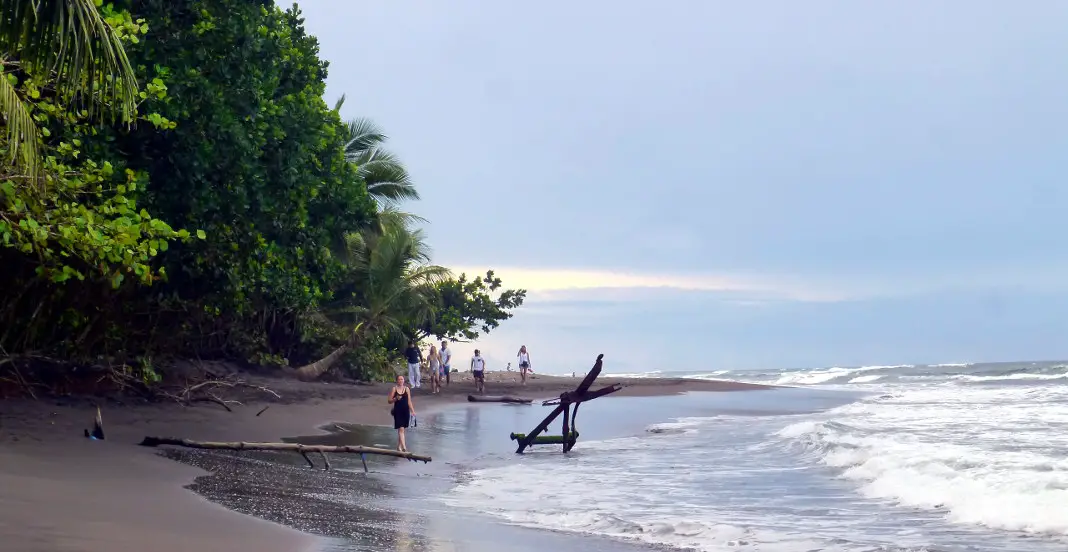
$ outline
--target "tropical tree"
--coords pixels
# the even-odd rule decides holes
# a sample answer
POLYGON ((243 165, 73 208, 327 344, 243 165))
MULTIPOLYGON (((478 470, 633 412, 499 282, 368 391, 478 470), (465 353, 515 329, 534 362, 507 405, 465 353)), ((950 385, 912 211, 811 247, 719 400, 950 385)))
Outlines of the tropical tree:
POLYGON ((105 17, 115 14, 121 21, 122 15, 105 6, 106 13, 102 13, 95 0, 0 0, 0 60, 5 78, 0 79, 0 109, 7 132, 9 163, 18 166, 35 181, 39 167, 41 131, 35 122, 31 110, 18 93, 19 74, 53 75, 50 81, 52 93, 63 98, 70 98, 90 115, 119 115, 124 122, 132 122, 136 108, 138 89, 135 74, 123 47, 120 30, 105 17), (114 109, 99 109, 105 105, 112 105, 114 109))
POLYGON ((391 332, 402 331, 414 323, 418 325, 432 318, 438 303, 437 286, 451 276, 446 268, 430 264, 430 251, 424 240, 422 231, 409 229, 402 224, 388 224, 376 230, 369 230, 348 235, 346 260, 349 273, 348 284, 338 292, 334 301, 326 305, 322 313, 333 322, 353 327, 350 337, 326 357, 298 369, 296 374, 303 379, 315 379, 331 368, 341 356, 366 338, 391 332))
MULTIPOLYGON (((358 173, 366 182, 368 194, 375 199, 381 208, 394 207, 403 200, 419 200, 419 195, 406 169, 395 156, 381 146, 388 138, 373 121, 365 118, 356 118, 347 123, 344 132, 346 158, 357 167, 358 173)), ((343 94, 335 105, 335 111, 339 111, 345 99, 343 94)))

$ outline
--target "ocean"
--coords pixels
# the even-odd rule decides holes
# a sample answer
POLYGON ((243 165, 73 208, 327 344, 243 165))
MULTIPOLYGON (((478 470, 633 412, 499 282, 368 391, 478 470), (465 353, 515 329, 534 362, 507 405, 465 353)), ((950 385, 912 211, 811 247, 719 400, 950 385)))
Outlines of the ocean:
POLYGON ((556 447, 544 446, 518 457, 506 434, 531 429, 549 410, 539 406, 473 405, 438 413, 426 435, 415 431, 409 441, 436 438, 451 475, 441 473, 430 497, 410 505, 482 525, 495 523, 552 533, 593 536, 623 545, 703 551, 833 552, 1053 552, 1068 548, 1068 362, 838 367, 803 370, 646 374, 642 375, 721 379, 792 386, 786 389, 722 393, 691 393, 679 396, 607 398, 584 406, 578 423, 582 436, 573 452, 565 456, 556 447))

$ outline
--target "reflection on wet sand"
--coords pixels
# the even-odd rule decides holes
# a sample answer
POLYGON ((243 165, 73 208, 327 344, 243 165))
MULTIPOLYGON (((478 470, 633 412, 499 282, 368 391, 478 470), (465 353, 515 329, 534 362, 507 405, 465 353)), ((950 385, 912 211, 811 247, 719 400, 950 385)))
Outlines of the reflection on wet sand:
MULTIPOLYGON (((506 542, 509 550, 524 552, 549 549, 605 552, 647 550, 647 547, 509 526, 452 511, 428 497, 447 491, 464 464, 478 463, 488 454, 503 454, 488 451, 482 433, 503 434, 505 427, 530 425, 524 417, 538 412, 496 406, 487 413, 477 406, 426 414, 407 436, 411 449, 428 452, 436 458, 431 464, 414 463, 398 458, 369 455, 367 461, 370 473, 365 473, 358 454, 330 454, 333 470, 311 469, 300 455, 289 453, 210 451, 182 449, 168 450, 165 454, 177 460, 200 467, 212 473, 197 479, 190 488, 213 501, 234 510, 324 537, 320 552, 415 552, 496 551, 506 542)), ((391 447, 396 435, 391 426, 330 425, 332 433, 287 438, 282 441, 329 445, 370 445, 391 447)), ((512 456, 510 443, 503 443, 503 453, 512 456)), ((500 448, 496 440, 489 449, 500 448)))

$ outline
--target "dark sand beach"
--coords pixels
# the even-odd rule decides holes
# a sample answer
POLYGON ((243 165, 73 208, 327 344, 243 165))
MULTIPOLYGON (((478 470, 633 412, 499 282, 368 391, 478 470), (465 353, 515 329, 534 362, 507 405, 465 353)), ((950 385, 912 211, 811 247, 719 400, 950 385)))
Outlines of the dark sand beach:
MULTIPOLYGON (((276 390, 282 398, 249 395, 232 413, 208 402, 189 408, 170 403, 102 402, 107 441, 85 440, 81 430, 90 426, 95 410, 89 398, 18 399, 0 401, 0 538, 6 552, 36 552, 130 550, 222 552, 247 550, 288 552, 321 549, 330 545, 317 536, 339 537, 372 543, 396 538, 388 523, 374 523, 375 503, 384 497, 373 478, 356 477, 350 472, 309 470, 298 455, 242 453, 205 454, 194 451, 162 451, 136 446, 145 435, 172 436, 204 440, 276 441, 305 434, 301 440, 332 439, 319 429, 336 423, 383 427, 375 435, 352 432, 343 438, 367 444, 392 444, 392 434, 385 396, 389 386, 298 382, 290 379, 262 378, 255 381, 276 390), (305 498, 311 488, 325 495, 344 493, 367 498, 363 507, 305 498)), ((603 376, 596 385, 620 382, 628 386, 614 396, 658 396, 690 391, 732 391, 758 389, 762 386, 725 382, 676 379, 618 379, 603 376)), ((574 388, 577 378, 540 376, 521 387, 515 372, 488 372, 487 393, 545 399, 574 388)), ((458 374, 441 394, 431 395, 425 386, 415 394, 415 406, 420 416, 464 402, 473 389, 469 374, 458 374)), ((448 467, 432 464, 417 469, 429 475, 446 473, 448 467)), ((407 463, 397 459, 373 460, 377 462, 407 463)))

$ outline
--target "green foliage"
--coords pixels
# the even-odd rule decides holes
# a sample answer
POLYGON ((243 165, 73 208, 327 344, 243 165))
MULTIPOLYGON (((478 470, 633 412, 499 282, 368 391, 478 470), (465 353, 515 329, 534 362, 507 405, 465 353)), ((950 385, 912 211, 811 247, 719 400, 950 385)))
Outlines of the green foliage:
MULTIPOLYGON (((0 50, 5 70, 14 65, 27 73, 44 77, 57 95, 92 114, 118 114, 123 121, 131 119, 136 110, 137 83, 122 43, 133 43, 139 40, 137 35, 146 31, 143 21, 133 21, 127 12, 115 9, 99 0, 0 0, 0 50)), ((41 137, 26 110, 7 82, 0 81, 0 106, 8 127, 6 147, 10 161, 24 174, 35 179, 38 175, 40 154, 38 141, 41 137)))
POLYGON ((298 366, 323 357, 337 360, 347 376, 389 380, 406 336, 472 339, 499 326, 524 299, 523 290, 504 290, 492 273, 469 282, 432 263, 422 232, 412 227, 422 219, 396 209, 399 202, 419 197, 401 162, 381 148, 385 135, 365 120, 347 124, 323 99, 327 66, 295 7, 284 11, 270 2, 243 0, 127 0, 124 11, 103 3, 94 7, 106 33, 85 14, 85 0, 41 1, 40 10, 83 10, 70 26, 46 24, 33 32, 59 32, 68 45, 83 40, 111 51, 89 61, 52 56, 37 47, 50 40, 0 22, 0 103, 7 132, 0 133, 0 156, 16 157, 25 153, 27 136, 40 154, 36 174, 13 162, 0 173, 0 349, 9 353, 33 352, 84 363, 107 363, 126 366, 126 377, 147 385, 161 381, 168 357, 226 358, 277 369, 298 366), (96 115, 107 112, 123 114, 114 121, 96 115))
MULTIPOLYGON (((359 118, 348 122, 343 131, 343 138, 345 143, 346 159, 355 166, 360 176, 365 182, 368 192, 381 207, 392 207, 404 200, 419 200, 419 194, 406 169, 395 156, 382 147, 387 138, 383 131, 369 119, 359 118)), ((335 105, 335 111, 339 111, 345 100, 343 95, 335 105)))
POLYGON ((416 327, 416 333, 420 338, 433 336, 439 339, 471 341, 477 339, 481 333, 488 333, 499 326, 501 322, 510 318, 513 310, 521 306, 526 296, 526 290, 503 290, 501 279, 495 276, 493 270, 488 270, 484 277, 480 276, 469 281, 464 273, 459 278, 446 280, 436 287, 440 303, 435 316, 416 327))
POLYGON ((310 309, 329 296, 331 278, 339 268, 328 252, 333 239, 366 225, 375 209, 355 168, 346 162, 341 120, 324 102, 326 64, 318 59, 316 39, 305 34, 297 9, 285 11, 242 0, 189 1, 144 0, 137 10, 153 22, 154 38, 131 50, 131 58, 150 75, 167 74, 168 97, 148 100, 149 105, 179 125, 175 132, 163 133, 141 128, 120 140, 133 153, 139 167, 153 175, 149 202, 165 219, 204 229, 208 238, 169 260, 168 269, 182 269, 182 278, 173 278, 174 288, 182 297, 204 296, 210 310, 244 316, 271 311, 297 312, 310 309))
MULTIPOLYGON (((95 133, 87 110, 72 109, 71 93, 64 95, 57 92, 53 75, 46 71, 38 74, 11 64, 0 76, 14 91, 32 119, 39 135, 46 138, 43 148, 46 153, 37 180, 13 166, 7 168, 0 183, 0 246, 16 249, 35 258, 37 274, 57 283, 73 278, 106 277, 116 288, 130 273, 146 284, 162 276, 149 264, 159 252, 166 250, 170 241, 189 239, 189 233, 184 230, 175 231, 165 222, 153 217, 144 209, 138 209, 136 199, 138 187, 144 188, 144 175, 128 170, 118 173, 110 162, 99 163, 82 157, 83 140, 95 133)), ((129 13, 117 13, 108 6, 107 23, 116 27, 116 35, 123 41, 134 41, 145 26, 131 21, 129 13)), ((162 126, 172 124, 157 114, 149 114, 162 126)), ((9 140, 2 140, 0 148, 9 149, 16 146, 9 140)), ((94 75, 85 73, 83 79, 91 79, 94 75)), ((109 107, 105 96, 104 107, 109 107)))

